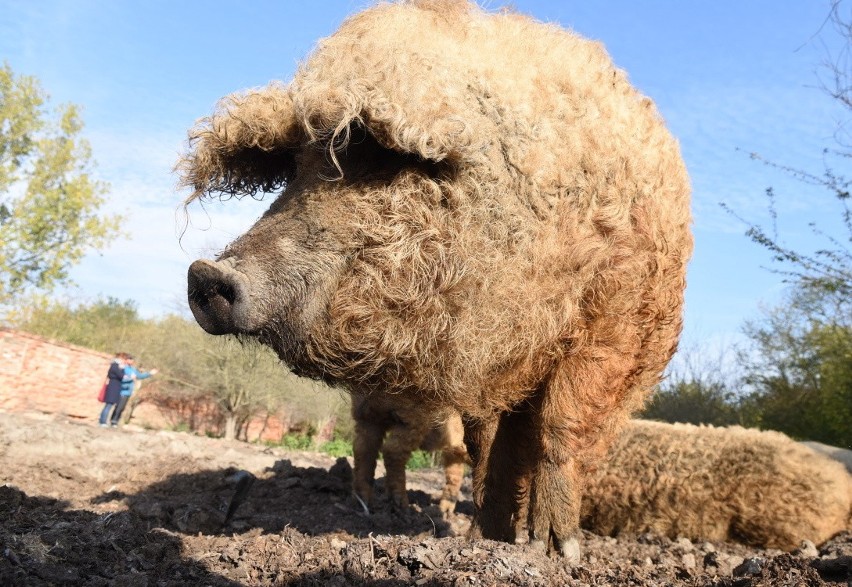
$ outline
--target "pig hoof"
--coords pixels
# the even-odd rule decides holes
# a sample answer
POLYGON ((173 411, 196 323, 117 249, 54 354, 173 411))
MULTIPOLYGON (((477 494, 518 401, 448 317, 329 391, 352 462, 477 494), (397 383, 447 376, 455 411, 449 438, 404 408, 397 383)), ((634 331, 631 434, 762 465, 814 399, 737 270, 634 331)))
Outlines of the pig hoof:
POLYGON ((474 520, 468 530, 467 535, 467 539, 471 540, 483 539, 483 534, 481 526, 474 520))
POLYGON ((572 538, 561 541, 559 547, 560 552, 568 564, 573 565, 579 564, 581 556, 579 543, 576 538, 572 538))
MULTIPOLYGON (((579 564, 581 557, 580 548, 578 540, 574 537, 557 541, 558 549, 559 554, 564 558, 566 563, 573 565, 579 564)), ((542 539, 534 538, 529 540, 529 548, 540 553, 544 553, 548 551, 548 542, 542 539)), ((517 539, 515 543, 520 543, 517 539)))

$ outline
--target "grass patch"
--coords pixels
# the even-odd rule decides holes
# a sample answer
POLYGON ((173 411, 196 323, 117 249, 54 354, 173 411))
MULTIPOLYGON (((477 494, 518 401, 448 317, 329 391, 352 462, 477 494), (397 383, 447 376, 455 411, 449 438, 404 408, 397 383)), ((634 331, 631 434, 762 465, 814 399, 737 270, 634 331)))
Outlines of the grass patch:
POLYGON ((312 436, 304 435, 289 434, 282 437, 279 443, 276 443, 276 445, 288 450, 301 450, 303 451, 314 450, 314 444, 312 436))
MULTIPOLYGON (((278 443, 271 444, 288 450, 315 451, 330 455, 335 458, 346 457, 352 457, 354 453, 352 441, 338 437, 317 446, 312 436, 302 435, 284 435, 278 443)), ((421 450, 415 450, 406 465, 406 469, 413 470, 436 467, 440 466, 440 454, 421 450)), ((379 459, 383 458, 380 453, 379 459)))
POLYGON ((353 456, 353 446, 351 442, 341 438, 336 438, 322 444, 319 448, 319 451, 334 457, 344 457, 353 456))
POLYGON ((406 465, 406 469, 410 470, 414 470, 428 468, 432 468, 438 466, 438 453, 429 452, 421 450, 415 450, 406 465))

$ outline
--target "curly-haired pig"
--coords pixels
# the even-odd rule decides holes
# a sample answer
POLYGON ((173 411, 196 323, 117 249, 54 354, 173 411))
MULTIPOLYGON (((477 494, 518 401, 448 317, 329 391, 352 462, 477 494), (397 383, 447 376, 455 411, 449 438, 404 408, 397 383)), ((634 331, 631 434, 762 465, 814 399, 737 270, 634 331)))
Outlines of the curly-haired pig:
POLYGON ((378 4, 346 20, 334 34, 321 40, 291 81, 229 95, 190 131, 189 147, 177 166, 192 200, 204 196, 273 194, 270 209, 215 260, 198 260, 189 268, 187 297, 196 320, 208 333, 250 335, 271 346, 294 372, 340 386, 359 397, 380 397, 402 409, 455 410, 462 414, 473 470, 474 536, 514 541, 521 526, 533 545, 552 545, 571 560, 579 558, 577 535, 585 473, 652 389, 675 349, 681 329, 686 266, 692 250, 689 182, 678 146, 652 102, 635 90, 600 45, 559 27, 506 11, 491 13, 463 0, 418 0, 378 4))

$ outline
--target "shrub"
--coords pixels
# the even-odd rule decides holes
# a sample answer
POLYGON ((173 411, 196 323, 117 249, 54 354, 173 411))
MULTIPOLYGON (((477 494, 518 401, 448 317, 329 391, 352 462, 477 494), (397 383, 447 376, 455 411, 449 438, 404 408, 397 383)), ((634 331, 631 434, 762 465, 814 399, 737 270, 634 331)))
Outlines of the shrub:
POLYGON ((319 448, 319 451, 330 455, 334 457, 338 457, 353 456, 353 446, 351 442, 341 438, 336 438, 322 444, 319 448))
POLYGON ((301 435, 289 434, 282 437, 278 445, 288 450, 313 450, 314 446, 313 437, 306 435, 301 435))
POLYGON ((412 470, 437 467, 439 457, 438 456, 439 453, 430 452, 421 450, 418 450, 413 452, 406 466, 406 469, 412 470))

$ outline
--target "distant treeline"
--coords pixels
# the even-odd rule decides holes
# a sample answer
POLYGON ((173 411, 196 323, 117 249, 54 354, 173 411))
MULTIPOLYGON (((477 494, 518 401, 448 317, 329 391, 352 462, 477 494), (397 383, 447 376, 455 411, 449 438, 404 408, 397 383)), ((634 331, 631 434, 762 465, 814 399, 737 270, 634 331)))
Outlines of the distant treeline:
MULTIPOLYGON (((795 287, 785 302, 743 328, 751 344, 743 348, 712 351, 705 348, 682 348, 641 417, 665 421, 745 426, 782 431, 793 437, 847 447, 852 446, 852 312, 846 296, 823 288, 795 287)), ((301 435, 322 431, 325 436, 351 440, 352 428, 347 394, 292 375, 270 350, 250 340, 206 335, 190 318, 173 315, 155 319, 141 319, 133 302, 109 299, 75 305, 42 301, 23 306, 13 317, 15 328, 109 353, 124 351, 134 354, 144 368, 160 368, 155 390, 164 405, 175 405, 175 414, 192 414, 186 407, 202 402, 207 410, 213 405, 213 419, 221 424, 221 435, 244 438, 247 421, 273 415, 291 423, 301 435)), ((175 424, 186 429, 196 429, 202 424, 190 415, 175 424)))
POLYGON ((705 423, 720 425, 738 424, 749 427, 778 430, 800 440, 814 440, 841 447, 852 447, 852 308, 845 294, 835 290, 801 285, 792 290, 785 302, 743 327, 750 344, 709 354, 707 349, 685 349, 679 354, 669 375, 658 388, 643 414, 645 418, 674 422, 705 423))

